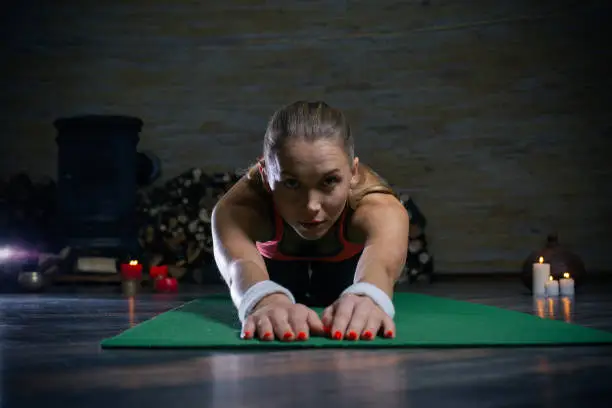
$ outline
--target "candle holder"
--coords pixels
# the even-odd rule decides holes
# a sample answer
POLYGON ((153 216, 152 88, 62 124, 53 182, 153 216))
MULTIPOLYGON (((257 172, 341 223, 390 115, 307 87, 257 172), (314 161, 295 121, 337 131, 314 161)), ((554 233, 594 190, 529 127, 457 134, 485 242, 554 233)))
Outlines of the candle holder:
POLYGON ((586 277, 586 270, 582 259, 576 254, 560 243, 557 234, 549 234, 545 244, 541 249, 534 251, 528 255, 523 264, 520 277, 524 285, 531 291, 533 291, 533 264, 538 262, 539 257, 544 258, 545 262, 550 264, 550 275, 556 280, 562 279, 565 273, 570 272, 575 284, 576 288, 583 284, 586 277))
POLYGON ((121 282, 121 286, 122 292, 124 296, 130 298, 135 296, 138 294, 140 287, 140 283, 138 280, 132 279, 126 279, 121 282))

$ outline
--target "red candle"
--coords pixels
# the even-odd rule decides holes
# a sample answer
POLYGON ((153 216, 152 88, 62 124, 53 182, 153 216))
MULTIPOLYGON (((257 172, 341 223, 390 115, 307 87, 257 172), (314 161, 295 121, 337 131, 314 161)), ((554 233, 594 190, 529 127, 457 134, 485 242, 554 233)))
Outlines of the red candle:
POLYGON ((137 260, 133 260, 126 264, 120 264, 120 273, 124 279, 140 279, 142 276, 142 266, 137 260))
POLYGON ((155 290, 159 292, 178 292, 178 282, 176 278, 168 277, 162 277, 164 278, 159 278, 155 280, 155 290))
POLYGON ((159 266, 151 266, 150 269, 149 274, 151 278, 151 279, 155 280, 168 277, 168 266, 166 265, 163 265, 159 266))

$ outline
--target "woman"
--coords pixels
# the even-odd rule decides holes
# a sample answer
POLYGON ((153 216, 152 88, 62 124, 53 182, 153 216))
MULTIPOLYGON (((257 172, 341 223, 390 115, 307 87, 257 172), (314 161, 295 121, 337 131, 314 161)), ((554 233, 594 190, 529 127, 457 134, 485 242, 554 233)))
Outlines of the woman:
POLYGON ((343 113, 322 102, 311 103, 300 101, 280 109, 272 116, 265 134, 262 159, 219 200, 212 214, 213 247, 216 263, 228 287, 242 323, 242 339, 280 340, 305 340, 311 336, 329 335, 334 339, 370 340, 380 334, 386 337, 395 337, 393 297, 394 285, 404 265, 407 253, 409 221, 407 212, 386 183, 371 170, 360 163, 354 152, 354 144, 349 125, 343 113), (310 307, 326 307, 320 318, 310 307))

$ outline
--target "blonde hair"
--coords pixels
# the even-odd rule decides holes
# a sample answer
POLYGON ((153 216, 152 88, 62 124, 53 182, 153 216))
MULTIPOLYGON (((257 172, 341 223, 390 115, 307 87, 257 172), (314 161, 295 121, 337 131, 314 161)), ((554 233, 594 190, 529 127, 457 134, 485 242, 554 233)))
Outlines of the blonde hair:
POLYGON ((264 139, 263 150, 263 157, 268 164, 273 156, 283 145, 289 139, 299 138, 311 142, 323 139, 336 140, 342 144, 347 155, 351 162, 354 158, 354 142, 349 123, 343 112, 321 101, 312 102, 302 101, 297 101, 278 110, 270 118, 264 139))

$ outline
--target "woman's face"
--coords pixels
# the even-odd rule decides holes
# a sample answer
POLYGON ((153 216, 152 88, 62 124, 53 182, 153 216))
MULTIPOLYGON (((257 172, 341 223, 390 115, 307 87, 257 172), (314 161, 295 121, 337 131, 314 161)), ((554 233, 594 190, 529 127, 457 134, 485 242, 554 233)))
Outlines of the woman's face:
POLYGON ((358 159, 350 160, 339 142, 332 140, 319 140, 312 142, 300 140, 288 140, 272 158, 272 162, 266 164, 266 177, 272 191, 274 201, 278 211, 287 223, 304 239, 315 240, 323 237, 340 216, 345 207, 351 186, 357 179, 358 159))

